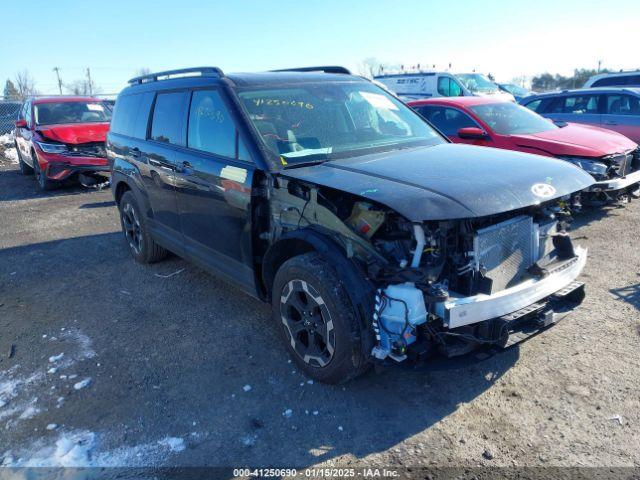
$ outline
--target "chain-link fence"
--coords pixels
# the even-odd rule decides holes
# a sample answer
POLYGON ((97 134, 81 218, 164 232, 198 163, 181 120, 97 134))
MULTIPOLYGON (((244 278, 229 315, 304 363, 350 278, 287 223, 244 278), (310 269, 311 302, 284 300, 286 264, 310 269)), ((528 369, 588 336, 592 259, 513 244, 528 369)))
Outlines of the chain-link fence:
POLYGON ((3 98, 5 97, 0 97, 0 143, 13 143, 12 134, 15 127, 15 122, 17 119, 23 102, 3 98))

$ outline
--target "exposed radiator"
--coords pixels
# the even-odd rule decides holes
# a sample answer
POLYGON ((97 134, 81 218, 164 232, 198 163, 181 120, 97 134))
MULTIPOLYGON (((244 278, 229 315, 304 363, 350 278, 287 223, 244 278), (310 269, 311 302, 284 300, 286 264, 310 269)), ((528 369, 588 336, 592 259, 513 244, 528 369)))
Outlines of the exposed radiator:
POLYGON ((538 256, 538 252, 534 252, 534 240, 533 219, 529 216, 519 216, 507 221, 478 230, 474 238, 474 257, 477 269, 486 277, 492 280, 491 293, 495 293, 518 283, 527 275, 527 270, 538 256))

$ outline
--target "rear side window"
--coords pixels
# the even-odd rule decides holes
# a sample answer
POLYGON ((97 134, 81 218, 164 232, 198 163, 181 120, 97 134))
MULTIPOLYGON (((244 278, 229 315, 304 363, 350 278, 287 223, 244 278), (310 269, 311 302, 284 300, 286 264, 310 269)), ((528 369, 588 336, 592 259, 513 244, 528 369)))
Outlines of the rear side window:
POLYGON ((619 86, 636 86, 640 85, 640 75, 627 75, 623 76, 616 76, 606 77, 599 80, 593 83, 592 87, 619 86))
POLYGON ((607 103, 606 114, 617 115, 640 115, 640 98, 628 95, 607 95, 607 103))
POLYGON ((153 117, 151 131, 151 139, 156 141, 168 143, 176 145, 185 146, 184 131, 184 121, 186 114, 186 110, 188 103, 188 92, 173 92, 171 93, 162 93, 157 95, 153 113, 153 117))
POLYGON ((153 101, 154 93, 146 93, 136 94, 119 97, 116 103, 110 128, 112 132, 137 138, 142 139, 146 138, 148 119, 151 105, 153 101))
POLYGON ((539 109, 542 101, 542 99, 538 99, 528 103, 524 104, 525 107, 533 111, 540 113, 539 109))
POLYGON ((457 136, 459 128, 474 127, 479 127, 477 123, 466 114, 456 109, 438 106, 423 106, 417 108, 417 111, 425 117, 430 122, 443 133, 448 136, 457 136))
POLYGON ((573 95, 571 96, 561 97, 554 104, 549 113, 588 114, 598 114, 598 96, 594 95, 573 95))
POLYGON ((193 92, 189 114, 188 133, 188 147, 195 149, 231 158, 237 158, 237 149, 238 134, 236 126, 223 101, 218 92, 214 90, 198 90, 193 92))

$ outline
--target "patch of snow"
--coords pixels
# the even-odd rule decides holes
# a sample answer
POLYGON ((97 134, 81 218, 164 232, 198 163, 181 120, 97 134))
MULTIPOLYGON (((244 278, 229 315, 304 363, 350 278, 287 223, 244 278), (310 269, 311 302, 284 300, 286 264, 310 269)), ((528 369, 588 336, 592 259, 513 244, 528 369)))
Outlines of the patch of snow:
POLYGON ((255 445, 257 439, 257 435, 247 435, 241 438, 241 440, 243 445, 247 447, 251 447, 251 446, 255 445))
POLYGON ((50 374, 55 374, 57 372, 57 368, 55 367, 53 367, 48 370, 49 375, 50 374))
POLYGON ((19 417, 20 420, 23 420, 32 418, 38 414, 39 412, 40 414, 40 409, 34 406, 34 405, 37 400, 37 398, 33 400, 32 400, 31 404, 27 406, 19 417))
POLYGON ((57 429, 58 425, 54 423, 51 423, 46 426, 46 430, 53 430, 57 429))
POLYGON ((64 352, 63 352, 58 355, 52 356, 48 359, 51 364, 60 360, 64 357, 64 352))
POLYGON ((168 447, 171 452, 179 452, 185 450, 185 445, 183 439, 178 437, 166 437, 158 441, 158 445, 164 446, 168 447))
POLYGON ((5 145, 10 145, 14 143, 14 138, 15 140, 14 134, 15 130, 10 132, 2 135, 0 135, 0 144, 5 145))
POLYGON ((53 444, 42 438, 33 443, 30 447, 20 451, 11 451, 5 452, 3 465, 14 467, 114 467, 161 466, 167 459, 167 455, 183 451, 186 447, 183 438, 168 436, 155 442, 129 446, 124 446, 111 450, 100 450, 100 436, 93 432, 84 430, 59 433, 53 444))
POLYGON ((252 388, 249 384, 243 386, 243 390, 246 392, 248 392, 252 390, 252 388))
POLYGON ((14 148, 9 148, 4 150, 4 156, 13 164, 19 164, 17 150, 14 148))
POLYGON ((281 414, 286 418, 290 418, 292 416, 293 412, 291 409, 287 409, 281 414))
POLYGON ((74 388, 75 390, 79 390, 88 386, 91 382, 91 378, 89 377, 87 378, 86 378, 81 381, 74 384, 74 388))

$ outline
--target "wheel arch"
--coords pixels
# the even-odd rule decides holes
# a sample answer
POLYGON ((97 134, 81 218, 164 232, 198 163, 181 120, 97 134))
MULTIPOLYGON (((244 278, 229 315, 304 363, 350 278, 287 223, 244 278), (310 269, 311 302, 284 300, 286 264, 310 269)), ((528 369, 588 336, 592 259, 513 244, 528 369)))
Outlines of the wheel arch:
POLYGON ((289 259, 305 253, 317 252, 335 268, 344 282, 349 299, 362 326, 364 331, 369 331, 370 321, 374 303, 375 289, 372 283, 368 280, 364 271, 353 259, 348 258, 341 246, 327 234, 311 227, 291 231, 285 234, 267 250, 262 263, 262 284, 266 299, 271 299, 273 284, 276 274, 280 266, 289 259))

